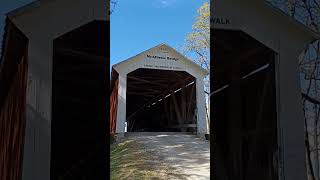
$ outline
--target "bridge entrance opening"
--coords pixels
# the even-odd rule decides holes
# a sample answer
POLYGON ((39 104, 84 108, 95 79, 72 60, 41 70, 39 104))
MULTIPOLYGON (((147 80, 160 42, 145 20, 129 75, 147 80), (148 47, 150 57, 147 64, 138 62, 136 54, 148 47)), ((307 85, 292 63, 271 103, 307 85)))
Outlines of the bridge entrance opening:
POLYGON ((264 180, 274 180, 278 179, 277 154, 277 129, 276 76, 275 61, 277 56, 276 53, 253 38, 241 31, 219 30, 214 30, 214 50, 212 66, 211 82, 212 86, 211 91, 213 93, 211 101, 212 119, 212 130, 214 138, 214 150, 215 173, 216 179, 228 179, 251 180, 259 179, 264 180))
POLYGON ((127 96, 126 94, 127 102, 126 106, 127 111, 126 114, 127 132, 192 132, 196 133, 197 126, 196 107, 196 81, 194 77, 188 73, 183 71, 164 70, 139 68, 127 75, 127 96))
POLYGON ((52 116, 51 139, 51 179, 99 179, 107 177, 107 173, 105 171, 107 159, 107 155, 105 154, 107 137, 107 123, 108 113, 107 109, 108 85, 108 69, 106 49, 108 45, 107 38, 107 26, 106 21, 93 21, 55 39, 53 45, 53 66, 52 89, 52 116))

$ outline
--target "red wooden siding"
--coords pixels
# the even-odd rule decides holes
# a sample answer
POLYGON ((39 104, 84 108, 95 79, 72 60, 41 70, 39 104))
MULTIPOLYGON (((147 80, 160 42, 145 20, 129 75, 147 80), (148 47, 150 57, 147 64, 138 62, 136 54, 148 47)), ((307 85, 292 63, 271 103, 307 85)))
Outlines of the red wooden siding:
POLYGON ((7 17, 5 27, 5 34, 3 39, 2 54, 0 65, 0 180, 16 180, 21 179, 24 141, 26 117, 26 98, 27 76, 28 60, 27 49, 28 39, 7 17))
POLYGON ((115 83, 112 90, 110 98, 110 133, 115 133, 116 129, 117 110, 118 102, 118 86, 119 80, 117 79, 116 78, 115 83))
POLYGON ((0 112, 0 179, 7 180, 16 180, 21 179, 22 169, 23 150, 25 129, 26 109, 26 97, 27 75, 27 59, 23 58, 19 65, 18 63, 17 71, 13 80, 7 96, 4 102, 1 107, 0 112))

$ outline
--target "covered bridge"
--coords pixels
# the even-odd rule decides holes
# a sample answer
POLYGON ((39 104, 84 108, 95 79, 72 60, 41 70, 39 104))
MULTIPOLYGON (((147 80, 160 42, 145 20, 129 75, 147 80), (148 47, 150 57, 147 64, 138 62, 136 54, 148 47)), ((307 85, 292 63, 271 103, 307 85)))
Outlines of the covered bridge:
POLYGON ((19 180, 80 179, 103 179, 107 178, 106 162, 107 164, 106 144, 108 132, 107 124, 108 114, 108 83, 109 79, 108 66, 109 61, 107 52, 108 40, 108 3, 104 0, 38 0, 7 14, 0 69, 0 180, 19 180))
POLYGON ((125 133, 125 130, 129 132, 144 131, 161 132, 166 131, 193 132, 203 137, 209 130, 208 120, 206 117, 206 108, 203 78, 208 75, 207 71, 166 44, 160 44, 133 57, 112 66, 111 83, 110 106, 110 133, 116 133, 121 136, 125 133))
POLYGON ((264 0, 217 0, 211 4, 212 24, 211 29, 213 46, 211 82, 211 90, 213 94, 211 97, 213 137, 213 156, 214 180, 228 180, 232 179, 245 180, 303 180, 307 178, 306 171, 305 132, 300 83, 299 60, 305 48, 320 37, 317 33, 272 6, 264 0))

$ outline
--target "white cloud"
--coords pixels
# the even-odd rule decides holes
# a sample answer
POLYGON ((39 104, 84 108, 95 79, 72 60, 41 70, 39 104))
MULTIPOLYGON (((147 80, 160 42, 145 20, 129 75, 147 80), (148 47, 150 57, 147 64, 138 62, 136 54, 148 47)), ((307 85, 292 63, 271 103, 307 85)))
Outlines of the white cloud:
POLYGON ((157 6, 157 7, 161 7, 164 8, 170 6, 176 2, 176 0, 157 0, 157 4, 156 2, 157 6))

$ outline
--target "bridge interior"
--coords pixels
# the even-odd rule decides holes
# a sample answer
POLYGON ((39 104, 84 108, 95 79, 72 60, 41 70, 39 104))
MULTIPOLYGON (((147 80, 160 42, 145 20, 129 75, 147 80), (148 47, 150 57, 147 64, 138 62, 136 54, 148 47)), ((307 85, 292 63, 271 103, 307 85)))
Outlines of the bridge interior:
POLYGON ((127 110, 126 114, 127 128, 128 132, 176 132, 196 132, 196 87, 195 89, 196 82, 194 77, 188 73, 183 71, 148 69, 141 68, 132 72, 127 75, 127 110))
POLYGON ((51 141, 51 179, 102 179, 107 178, 106 162, 108 161, 106 153, 108 147, 106 144, 107 140, 108 126, 107 122, 108 114, 108 81, 109 83, 108 63, 106 51, 108 45, 107 38, 107 21, 93 21, 61 36, 54 40, 53 60, 52 95, 52 118, 51 141))
POLYGON ((276 53, 253 38, 241 31, 222 30, 214 29, 213 32, 214 51, 212 64, 211 83, 211 90, 212 94, 211 99, 212 126, 214 149, 213 147, 215 174, 214 172, 215 179, 264 180, 276 180, 278 176, 277 171, 277 163, 275 159, 277 151, 277 135, 276 88, 275 63, 276 53))

